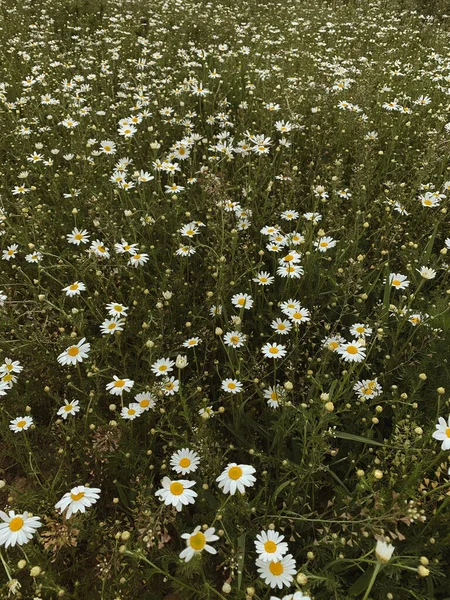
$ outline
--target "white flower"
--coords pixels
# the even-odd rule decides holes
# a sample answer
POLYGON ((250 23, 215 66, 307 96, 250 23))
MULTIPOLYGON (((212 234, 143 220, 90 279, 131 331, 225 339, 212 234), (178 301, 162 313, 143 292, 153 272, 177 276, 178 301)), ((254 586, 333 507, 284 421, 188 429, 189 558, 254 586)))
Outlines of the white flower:
POLYGON ((74 365, 79 362, 82 362, 85 357, 86 359, 90 350, 90 343, 85 343, 86 339, 82 338, 77 344, 69 347, 57 357, 58 362, 63 365, 74 365))
POLYGON ((255 543, 256 551, 258 554, 258 558, 264 561, 269 561, 277 562, 281 560, 288 550, 288 546, 286 542, 283 542, 284 536, 273 530, 268 530, 267 532, 263 530, 260 534, 257 534, 255 543))
POLYGON ((123 326, 126 321, 115 316, 111 319, 106 319, 100 326, 101 333, 104 335, 112 335, 117 332, 123 331, 123 326))
POLYGON ((21 545, 28 543, 32 538, 36 529, 43 526, 38 517, 33 516, 29 517, 27 511, 22 514, 15 514, 15 511, 10 510, 8 514, 0 510, 0 517, 3 521, 0 525, 0 546, 5 546, 6 549, 10 546, 21 545))
POLYGON ((200 458, 197 453, 187 448, 183 448, 172 455, 170 460, 170 464, 173 470, 180 474, 185 475, 196 471, 200 462, 200 458))
POLYGON ((173 370, 173 367, 176 363, 168 358, 157 359, 157 361, 151 365, 151 370, 157 377, 165 375, 173 370))
POLYGON ((441 450, 450 450, 450 417, 449 415, 447 423, 443 417, 439 417, 438 424, 436 424, 436 431, 432 435, 433 438, 439 441, 443 441, 442 442, 441 450))
POLYGON ((314 242, 314 247, 315 247, 321 252, 325 252, 329 249, 335 247, 337 242, 332 238, 328 236, 324 236, 319 239, 319 240, 314 242))
POLYGON ((390 560, 395 549, 395 547, 390 544, 388 544, 384 541, 377 540, 377 542, 375 551, 377 559, 381 562, 386 563, 390 560))
POLYGON ((144 411, 143 411, 138 403, 129 403, 131 404, 127 407, 123 407, 121 411, 121 417, 124 419, 129 420, 133 420, 140 416, 144 411))
POLYGON ((274 343, 267 343, 262 347, 261 351, 266 358, 270 358, 274 359, 277 358, 281 358, 285 356, 287 351, 285 346, 280 344, 274 343))
POLYGON ((32 417, 28 416, 18 417, 10 421, 9 429, 10 429, 15 433, 21 432, 27 430, 33 423, 32 417))
POLYGON ((225 391, 234 394, 241 392, 243 387, 242 383, 235 379, 226 379, 222 381, 221 388, 225 391))
POLYGON ((435 278, 436 276, 436 272, 434 269, 426 267, 427 266, 423 266, 419 269, 416 269, 424 279, 430 280, 435 278))
POLYGON ((264 582, 272 588, 278 587, 280 589, 291 584, 293 580, 293 576, 296 572, 296 563, 291 554, 287 554, 279 562, 271 561, 264 561, 260 559, 256 559, 256 565, 259 573, 264 582))
POLYGON ((253 305, 253 300, 250 295, 243 293, 245 294, 235 294, 231 299, 232 304, 237 308, 244 309, 250 309, 253 305))
POLYGON ((64 288, 63 289, 67 296, 71 297, 76 295, 80 295, 80 292, 86 290, 86 285, 82 282, 78 282, 78 281, 64 288))
POLYGON ((178 480, 173 481, 168 477, 164 477, 161 483, 163 487, 154 494, 159 497, 164 501, 165 505, 173 505, 179 513, 182 509, 183 505, 194 504, 194 498, 197 497, 197 493, 189 488, 195 485, 196 481, 178 480))
POLYGON ((134 385, 134 381, 125 378, 120 380, 115 374, 113 377, 113 381, 107 384, 106 389, 113 395, 121 395, 124 391, 129 392, 134 385))
POLYGON ((74 400, 69 403, 65 398, 64 402, 64 406, 60 407, 58 411, 57 410, 57 415, 62 416, 62 417, 65 421, 69 415, 74 415, 78 412, 80 411, 79 402, 78 400, 74 400))
POLYGON ((394 287, 397 289, 406 289, 409 285, 409 281, 408 281, 406 276, 401 274, 395 273, 391 273, 389 276, 389 283, 394 287))
POLYGON ((135 395, 135 400, 138 405, 143 412, 148 410, 153 409, 156 404, 156 400, 150 392, 143 392, 135 395))
POLYGON ((127 312, 129 308, 119 303, 115 303, 113 302, 106 305, 106 309, 107 309, 109 315, 114 316, 120 316, 124 317, 127 316, 127 312))
POLYGON ((183 369, 189 364, 186 355, 177 355, 176 362, 175 360, 175 365, 177 369, 183 369))
POLYGON ((79 486, 72 488, 69 492, 64 495, 58 503, 54 507, 62 513, 67 509, 67 512, 65 516, 66 519, 70 518, 72 514, 79 512, 85 513, 86 509, 97 502, 101 490, 97 488, 90 488, 83 486, 79 486))
POLYGON ((364 346, 363 348, 360 340, 355 340, 349 343, 345 342, 340 345, 337 349, 337 351, 345 361, 352 362, 360 362, 365 359, 366 355, 364 346))
POLYGON ((215 529, 210 527, 203 532, 200 531, 201 527, 197 526, 191 534, 187 533, 181 535, 182 538, 186 540, 186 548, 178 555, 187 562, 191 560, 195 554, 201 553, 204 550, 211 554, 216 554, 217 552, 213 547, 208 544, 208 542, 213 542, 219 540, 218 536, 214 535, 215 529))
POLYGON ((253 475, 256 471, 252 466, 243 464, 238 465, 235 463, 229 463, 225 469, 219 477, 217 477, 216 482, 218 482, 219 487, 225 494, 229 493, 233 496, 238 491, 243 494, 245 491, 245 487, 253 487, 256 479, 253 475))

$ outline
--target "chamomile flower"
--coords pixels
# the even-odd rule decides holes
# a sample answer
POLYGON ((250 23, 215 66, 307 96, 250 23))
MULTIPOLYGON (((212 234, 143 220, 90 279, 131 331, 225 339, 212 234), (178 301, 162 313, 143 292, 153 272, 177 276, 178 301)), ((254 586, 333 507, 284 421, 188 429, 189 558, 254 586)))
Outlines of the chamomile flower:
POLYGON ((65 516, 67 520, 74 514, 78 512, 85 513, 86 509, 90 507, 98 501, 101 490, 98 488, 91 488, 80 485, 73 488, 68 493, 64 494, 60 501, 55 504, 55 509, 60 511, 62 513, 67 509, 65 516))
POLYGON ((436 424, 436 431, 432 435, 433 438, 437 440, 442 442, 441 449, 445 451, 446 450, 450 450, 450 417, 449 415, 447 423, 443 417, 439 417, 438 424, 436 424))
POLYGON ((57 410, 57 415, 62 417, 65 421, 69 415, 74 415, 80 411, 79 402, 78 400, 73 400, 69 402, 66 398, 64 401, 64 405, 57 410))
POLYGON ((253 487, 256 479, 253 475, 256 471, 252 466, 243 464, 229 463, 225 469, 219 477, 217 477, 216 482, 218 482, 218 487, 226 494, 234 495, 238 490, 241 494, 245 493, 245 487, 253 487))
POLYGON ((289 320, 283 319, 278 318, 271 322, 271 328, 275 331, 280 335, 288 335, 292 328, 292 325, 289 320))
POLYGON ((224 341, 225 345, 237 348, 244 346, 245 341, 247 336, 238 331, 232 331, 224 334, 224 341))
POLYGON ((263 580, 267 584, 272 588, 278 587, 280 589, 291 584, 296 573, 296 563, 291 554, 288 554, 279 561, 266 561, 259 559, 256 560, 256 565, 258 568, 258 572, 263 580))
POLYGON ((226 392, 234 394, 239 393, 241 392, 243 388, 243 384, 239 381, 235 379, 226 379, 222 381, 221 388, 226 392))
POLYGON ((318 240, 314 242, 314 247, 318 249, 317 250, 321 252, 325 252, 331 248, 335 247, 337 242, 332 238, 329 236, 323 236, 318 240))
POLYGON ((344 338, 340 335, 334 335, 336 336, 331 336, 326 338, 323 343, 323 346, 329 350, 333 352, 338 350, 339 346, 340 346, 345 343, 345 338, 344 338))
POLYGON ((391 286, 397 289, 406 289, 409 285, 409 281, 407 280, 407 276, 401 274, 395 273, 391 273, 389 276, 389 282, 391 286))
POLYGON ((122 254, 127 253, 133 256, 137 253, 137 244, 130 244, 125 240, 122 237, 121 243, 116 243, 115 246, 115 252, 119 254, 122 254))
POLYGON ((66 236, 69 243, 76 245, 84 244, 89 242, 89 235, 87 230, 79 230, 75 227, 72 232, 66 236))
POLYGON ((378 561, 382 563, 386 563, 390 560, 395 549, 395 547, 390 544, 386 543, 385 541, 377 540, 375 551, 376 556, 378 561))
POLYGON ((166 396, 171 396, 179 391, 179 380, 172 376, 170 377, 165 377, 161 384, 161 389, 165 397, 166 396))
POLYGON ((281 358, 285 356, 287 352, 285 346, 280 344, 268 342, 263 346, 261 350, 264 356, 264 357, 273 359, 277 358, 281 358))
POLYGON ((182 507, 190 504, 194 504, 197 493, 190 489, 195 485, 196 481, 180 480, 172 480, 167 476, 163 478, 161 483, 163 487, 154 494, 161 499, 165 504, 174 506, 179 513, 182 509, 182 507))
POLYGON ((121 417, 126 420, 133 420, 140 416, 141 415, 143 411, 138 403, 130 403, 128 407, 123 407, 121 411, 121 417))
POLYGON ((287 301, 280 304, 280 307, 283 313, 288 316, 293 310, 297 310, 301 308, 300 302, 292 298, 287 301))
POLYGON ((178 473, 184 475, 191 473, 196 471, 200 462, 200 458, 197 453, 187 448, 183 448, 172 455, 170 461, 171 468, 178 473))
POLYGON ((256 277, 252 278, 252 282, 253 281, 259 284, 258 285, 262 286, 266 286, 271 285, 274 281, 275 278, 268 273, 269 272, 262 271, 258 273, 256 277))
POLYGON ((346 361, 351 362, 360 362, 364 360, 366 356, 365 351, 365 347, 361 344, 360 340, 353 340, 355 341, 342 343, 337 349, 338 354, 346 361))
POLYGON ((28 253, 25 257, 25 260, 30 263, 38 263, 42 260, 42 256, 43 256, 41 252, 37 252, 29 254, 28 253))
POLYGON ((106 319, 100 326, 101 333, 104 335, 112 335, 119 331, 123 331, 123 326, 126 321, 115 316, 111 319, 106 319))
POLYGON ((355 338, 360 337, 364 338, 371 335, 372 333, 372 328, 369 327, 361 323, 355 323, 355 324, 351 326, 350 330, 349 330, 351 335, 355 337, 355 338))
POLYGON ((136 253, 129 258, 128 264, 136 268, 145 264, 149 259, 149 255, 145 253, 136 253))
POLYGON ((267 401, 268 406, 271 408, 278 408, 280 405, 280 401, 284 398, 286 393, 284 389, 281 386, 277 385, 273 387, 269 386, 264 392, 264 397, 267 401))
POLYGON ((151 371, 158 377, 163 376, 172 371, 175 364, 176 363, 168 358, 157 359, 157 361, 151 365, 151 371))
POLYGON ((357 394, 361 398, 373 398, 379 396, 382 392, 382 388, 376 378, 372 380, 366 380, 358 381, 353 387, 357 394))
POLYGON ((28 430, 33 424, 33 420, 32 417, 28 416, 18 417, 10 421, 9 429, 15 433, 17 433, 28 430))
POLYGON ((288 312, 288 317, 292 323, 297 324, 310 321, 310 314, 309 310, 299 306, 299 307, 288 312))
POLYGON ((110 394, 115 395, 120 395, 124 392, 130 392, 134 385, 134 381, 129 379, 123 378, 125 379, 119 379, 115 374, 113 377, 113 381, 106 385, 106 389, 110 394))
POLYGON ((284 278, 285 277, 289 277, 292 279, 300 279, 304 272, 304 268, 300 265, 292 264, 286 264, 288 265, 279 266, 277 270, 277 274, 284 278))
POLYGON ((185 560, 185 562, 189 562, 195 555, 200 553, 204 550, 211 554, 216 554, 217 552, 213 547, 208 544, 208 542, 213 542, 219 539, 218 535, 214 535, 215 529, 210 527, 203 532, 201 530, 201 526, 197 526, 192 533, 184 533, 181 537, 186 540, 186 548, 179 554, 180 558, 185 560))
POLYGON ((14 510, 10 510, 7 515, 4 511, 0 511, 0 517, 3 521, 0 525, 0 546, 5 546, 5 548, 12 547, 17 544, 21 546, 29 542, 38 528, 42 526, 38 516, 29 516, 28 511, 17 515, 14 510))
POLYGON ((282 541, 286 538, 274 530, 270 530, 266 531, 262 530, 260 534, 257 534, 255 542, 256 551, 260 560, 268 562, 272 561, 275 562, 279 562, 288 551, 288 544, 282 541))
POLYGON ((20 373, 23 369, 23 367, 21 366, 19 361, 14 361, 7 357, 5 357, 4 362, 0 367, 0 373, 20 373))
POLYGON ((71 297, 76 295, 80 295, 81 291, 85 291, 86 287, 84 283, 82 282, 77 281, 72 284, 66 287, 62 290, 67 294, 65 295, 71 297))
POLYGON ((91 243, 91 245, 89 249, 92 253, 99 257, 104 258, 109 258, 110 256, 109 249, 105 246, 103 242, 97 239, 91 243))
POLYGON ((415 269, 420 274, 423 279, 429 280, 434 279, 436 276, 436 270, 433 269, 425 266, 423 266, 419 269, 415 269))
POLYGON ((194 338, 190 338, 183 342, 183 347, 188 348, 196 347, 197 346, 201 343, 201 339, 198 337, 192 337, 194 338))
POLYGON ((63 365, 74 365, 80 362, 83 362, 83 359, 87 358, 91 347, 89 343, 85 343, 87 338, 83 338, 75 345, 70 346, 57 357, 58 362, 63 365))
POLYGON ((106 305, 106 309, 107 309, 109 315, 114 316, 120 316, 124 317, 127 316, 127 312, 129 308, 119 303, 115 303, 113 302, 106 305))
POLYGON ((253 305, 253 300, 250 295, 249 295, 245 293, 241 294, 235 294, 231 299, 232 304, 237 308, 244 309, 250 309, 253 305))
POLYGON ((153 395, 149 392, 143 392, 135 395, 135 400, 138 405, 143 412, 154 408, 156 404, 156 400, 153 395))

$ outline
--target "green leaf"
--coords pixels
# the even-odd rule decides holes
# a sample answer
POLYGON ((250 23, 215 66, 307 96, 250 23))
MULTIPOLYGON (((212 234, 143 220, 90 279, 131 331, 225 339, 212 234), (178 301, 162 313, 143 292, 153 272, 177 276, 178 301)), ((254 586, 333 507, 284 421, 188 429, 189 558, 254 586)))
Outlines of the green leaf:
POLYGON ((367 588, 370 582, 373 573, 373 569, 368 569, 350 588, 348 592, 348 597, 354 597, 358 596, 364 592, 367 588))
POLYGON ((273 502, 275 502, 278 496, 291 482, 291 480, 288 480, 279 485, 276 489, 274 493, 272 498, 273 502))
POLYGON ((242 589, 241 588, 243 572, 245 560, 245 547, 246 537, 247 533, 243 533, 237 540, 238 544, 238 590, 242 589))
POLYGON ((384 447, 389 447, 388 445, 362 436, 357 435, 344 432, 334 432, 334 436, 338 438, 362 443, 384 447))

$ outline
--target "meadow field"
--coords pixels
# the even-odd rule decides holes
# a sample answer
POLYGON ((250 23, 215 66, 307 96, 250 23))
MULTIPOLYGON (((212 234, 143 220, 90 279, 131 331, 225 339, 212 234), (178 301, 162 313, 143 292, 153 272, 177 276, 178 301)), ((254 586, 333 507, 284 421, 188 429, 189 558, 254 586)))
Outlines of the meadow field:
POLYGON ((450 600, 450 221, 450 5, 438 0, 261 1, 253 0, 62 0, 2 0, 0 12, 0 598, 93 600, 450 600))

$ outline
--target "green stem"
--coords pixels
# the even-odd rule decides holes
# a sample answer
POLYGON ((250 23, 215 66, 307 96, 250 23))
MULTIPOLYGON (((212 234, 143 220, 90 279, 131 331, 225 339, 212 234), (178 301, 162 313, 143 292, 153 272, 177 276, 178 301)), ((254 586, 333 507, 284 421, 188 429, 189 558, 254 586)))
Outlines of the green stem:
POLYGON ((377 563, 375 567, 370 581, 365 594, 363 598, 363 600, 367 600, 367 599, 372 588, 375 582, 377 576, 382 564, 379 560, 377 563))

